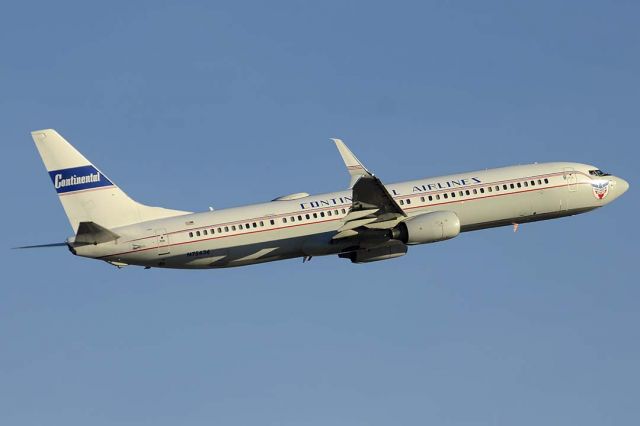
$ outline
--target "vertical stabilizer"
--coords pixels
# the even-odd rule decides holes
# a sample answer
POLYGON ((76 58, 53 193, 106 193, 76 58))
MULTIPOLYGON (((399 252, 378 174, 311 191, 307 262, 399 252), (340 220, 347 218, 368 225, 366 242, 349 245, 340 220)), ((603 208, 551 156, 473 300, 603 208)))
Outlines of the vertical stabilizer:
POLYGON ((131 199, 115 184, 61 136, 53 129, 33 131, 32 136, 74 232, 77 232, 80 222, 94 222, 108 229, 140 222, 185 214, 189 212, 146 206, 131 199))

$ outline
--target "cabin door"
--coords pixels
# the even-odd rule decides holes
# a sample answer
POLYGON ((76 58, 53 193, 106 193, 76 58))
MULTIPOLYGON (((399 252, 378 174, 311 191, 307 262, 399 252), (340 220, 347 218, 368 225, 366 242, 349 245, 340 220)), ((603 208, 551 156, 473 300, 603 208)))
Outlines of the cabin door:
POLYGON ((160 228, 155 230, 156 242, 157 248, 157 252, 158 256, 165 256, 170 254, 169 239, 165 228, 160 228))

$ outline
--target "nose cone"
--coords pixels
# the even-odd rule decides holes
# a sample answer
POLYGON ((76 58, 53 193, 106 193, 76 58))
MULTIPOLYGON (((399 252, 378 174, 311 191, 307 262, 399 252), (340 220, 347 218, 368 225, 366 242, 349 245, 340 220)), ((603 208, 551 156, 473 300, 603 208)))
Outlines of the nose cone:
POLYGON ((619 195, 621 195, 626 192, 629 188, 629 184, 626 180, 619 178, 617 180, 617 188, 619 192, 619 195))

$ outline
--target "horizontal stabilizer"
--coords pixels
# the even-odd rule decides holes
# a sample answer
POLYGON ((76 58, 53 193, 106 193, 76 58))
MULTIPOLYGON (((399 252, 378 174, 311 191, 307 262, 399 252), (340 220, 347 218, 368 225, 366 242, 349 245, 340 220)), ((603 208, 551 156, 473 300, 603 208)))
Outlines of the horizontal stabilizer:
POLYGON ((14 249, 24 249, 39 248, 58 247, 62 247, 67 246, 67 243, 63 242, 61 243, 55 243, 36 245, 23 246, 17 247, 12 248, 14 249))
POLYGON ((78 228, 74 242, 74 244, 98 244, 116 240, 119 236, 119 235, 93 222, 80 222, 78 228))

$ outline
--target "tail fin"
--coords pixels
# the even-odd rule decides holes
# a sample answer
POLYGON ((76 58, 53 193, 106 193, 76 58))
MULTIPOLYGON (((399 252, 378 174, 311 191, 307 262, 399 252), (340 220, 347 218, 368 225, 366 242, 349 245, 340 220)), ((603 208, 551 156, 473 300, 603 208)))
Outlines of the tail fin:
POLYGON ((116 185, 61 136, 55 130, 50 129, 31 132, 33 139, 60 199, 74 232, 78 231, 79 222, 94 222, 108 229, 144 221, 181 215, 189 212, 146 206, 131 199, 116 185))

